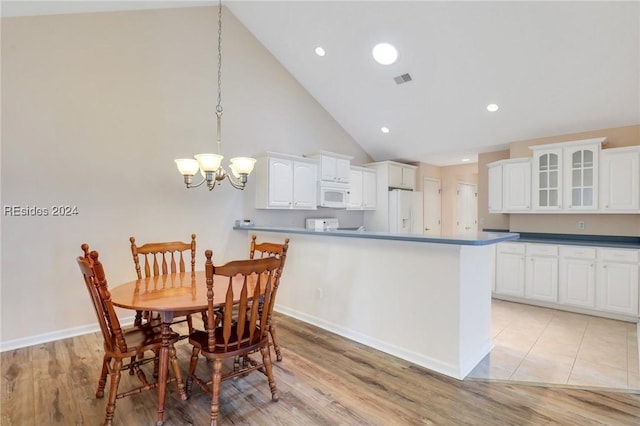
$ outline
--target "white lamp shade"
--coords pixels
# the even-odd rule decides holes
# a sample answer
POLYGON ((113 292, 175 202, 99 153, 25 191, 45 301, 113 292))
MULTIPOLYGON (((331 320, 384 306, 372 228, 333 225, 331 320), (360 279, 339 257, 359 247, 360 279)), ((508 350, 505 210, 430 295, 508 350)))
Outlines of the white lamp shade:
POLYGON ((236 157, 230 159, 231 167, 232 171, 236 174, 250 174, 252 171, 256 162, 256 159, 247 157, 236 157))
POLYGON ((198 163, 200 168, 205 172, 216 172, 220 166, 221 162, 224 157, 220 155, 216 154, 202 153, 203 154, 198 154, 194 156, 198 163))
POLYGON ((197 160, 193 159, 174 159, 175 162, 180 173, 184 176, 189 175, 187 176, 192 176, 196 174, 199 168, 199 164, 197 160))

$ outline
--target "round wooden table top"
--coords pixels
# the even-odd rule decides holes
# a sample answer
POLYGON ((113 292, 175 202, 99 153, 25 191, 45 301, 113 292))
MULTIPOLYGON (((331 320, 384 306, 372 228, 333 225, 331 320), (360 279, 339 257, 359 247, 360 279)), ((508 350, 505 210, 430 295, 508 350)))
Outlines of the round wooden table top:
MULTIPOLYGON (((123 308, 135 310, 163 312, 170 311, 191 311, 195 312, 206 310, 208 306, 206 280, 205 271, 196 271, 162 275, 135 280, 110 288, 111 298, 114 305, 123 308)), ((223 303, 228 289, 229 277, 223 276, 214 276, 214 305, 219 305, 223 303)), ((233 278, 233 285, 234 295, 239 294, 243 283, 242 277, 233 278)), ((256 281, 250 277, 248 281, 248 291, 253 291, 256 281)))

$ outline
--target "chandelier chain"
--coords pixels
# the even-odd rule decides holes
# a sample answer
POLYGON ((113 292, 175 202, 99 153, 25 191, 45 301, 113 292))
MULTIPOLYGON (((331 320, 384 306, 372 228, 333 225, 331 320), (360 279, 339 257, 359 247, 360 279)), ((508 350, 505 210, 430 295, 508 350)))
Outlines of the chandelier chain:
POLYGON ((216 111, 221 114, 222 113, 221 98, 221 68, 222 58, 221 54, 222 42, 222 0, 219 1, 218 16, 218 74, 217 87, 218 93, 216 111))

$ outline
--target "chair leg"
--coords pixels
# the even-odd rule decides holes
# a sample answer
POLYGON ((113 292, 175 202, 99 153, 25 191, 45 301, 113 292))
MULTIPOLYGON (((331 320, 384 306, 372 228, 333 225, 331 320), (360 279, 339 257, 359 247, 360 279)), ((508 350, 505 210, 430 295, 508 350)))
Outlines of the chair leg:
POLYGON ((117 391, 119 386, 119 383, 121 376, 122 359, 116 358, 115 362, 111 371, 111 381, 109 393, 108 403, 106 409, 105 423, 103 424, 106 426, 111 426, 113 422, 113 419, 116 406, 117 391))
POLYGON ((193 331, 193 322, 192 317, 190 314, 186 316, 187 323, 188 327, 188 331, 190 335, 193 331))
POLYGON ((262 356, 265 373, 267 377, 272 396, 272 401, 278 401, 279 397, 278 392, 272 370, 272 362, 270 356, 269 344, 268 341, 260 347, 260 351, 262 356))
POLYGON ((111 360, 110 358, 105 355, 103 358, 103 362, 102 369, 96 393, 96 398, 103 398, 104 396, 104 389, 106 385, 106 379, 108 372, 108 365, 111 360))
POLYGON ((186 382, 186 391, 187 397, 191 395, 193 379, 197 365, 199 353, 200 353, 200 349, 194 346, 192 351, 192 355, 190 361, 189 370, 186 382))
POLYGON ((217 358, 213 361, 212 384, 212 393, 210 413, 211 415, 211 426, 217 426, 218 422, 219 410, 219 396, 220 392, 221 376, 222 360, 217 358))
POLYGON ((275 324, 272 323, 270 329, 271 338, 273 342, 274 348, 276 355, 276 361, 280 362, 283 358, 282 357, 280 346, 276 337, 276 329, 275 324))
POLYGON ((187 399, 187 396, 182 378, 179 367, 176 352, 174 345, 171 345, 169 349, 169 358, 171 366, 177 385, 180 396, 183 401, 187 399))

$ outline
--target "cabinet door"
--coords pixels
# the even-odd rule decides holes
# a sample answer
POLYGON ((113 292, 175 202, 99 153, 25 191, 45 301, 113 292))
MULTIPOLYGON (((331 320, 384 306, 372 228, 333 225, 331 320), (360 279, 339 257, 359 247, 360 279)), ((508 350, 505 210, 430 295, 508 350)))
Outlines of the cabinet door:
POLYGON ((377 177, 375 171, 363 171, 362 174, 363 179, 362 186, 362 205, 363 209, 368 210, 372 210, 376 209, 377 203, 377 177))
POLYGON ((559 288, 559 301, 563 304, 589 308, 595 308, 595 259, 583 259, 561 258, 560 265, 559 288))
POLYGON ((416 169, 408 167, 402 167, 402 183, 403 187, 408 189, 415 190, 416 186, 416 169))
POLYGON ((525 268, 524 265, 524 255, 511 253, 502 253, 498 252, 496 270, 496 293, 521 297, 525 296, 524 285, 525 268))
POLYGON ((562 209, 562 149, 557 150, 534 152, 534 171, 533 175, 534 183, 533 204, 535 209, 540 211, 549 210, 553 211, 562 209))
POLYGON ((317 188, 316 184, 317 168, 315 164, 303 162, 295 161, 293 163, 293 208, 300 209, 316 209, 317 199, 317 188))
POLYGON ((503 208, 505 212, 521 212, 531 210, 531 167, 530 162, 525 162, 503 164, 503 208))
POLYGON ((347 208, 350 209, 361 209, 363 205, 363 172, 359 170, 350 170, 350 176, 349 181, 350 185, 349 198, 347 208))
POLYGON ((503 211, 503 166, 501 165, 489 167, 488 172, 488 208, 490 213, 499 213, 503 211))
POLYGON ((631 264, 608 262, 600 262, 598 268, 598 283, 599 293, 598 308, 604 311, 629 315, 638 316, 638 264, 631 264))
POLYGON ((350 160, 341 158, 336 158, 336 165, 335 180, 339 182, 345 183, 349 182, 351 170, 350 167, 350 160))
POLYGON ((529 298, 551 302, 558 302, 558 261, 557 257, 527 256, 525 270, 525 295, 529 298))
POLYGON ((599 175, 598 168, 599 144, 594 146, 584 147, 565 148, 563 153, 565 164, 564 163, 565 178, 564 204, 568 210, 596 210, 598 203, 597 204, 598 189, 597 180, 599 175))
POLYGON ((393 164, 389 164, 388 167, 389 179, 388 186, 395 188, 403 188, 403 169, 401 166, 393 164))
POLYGON ((600 209, 604 211, 637 211, 640 207, 640 153, 636 150, 609 149, 601 151, 600 177, 599 199, 600 197, 600 209))
POLYGON ((293 164, 292 160, 275 158, 271 157, 269 160, 269 175, 268 198, 268 206, 276 208, 291 208, 293 201, 293 164))

